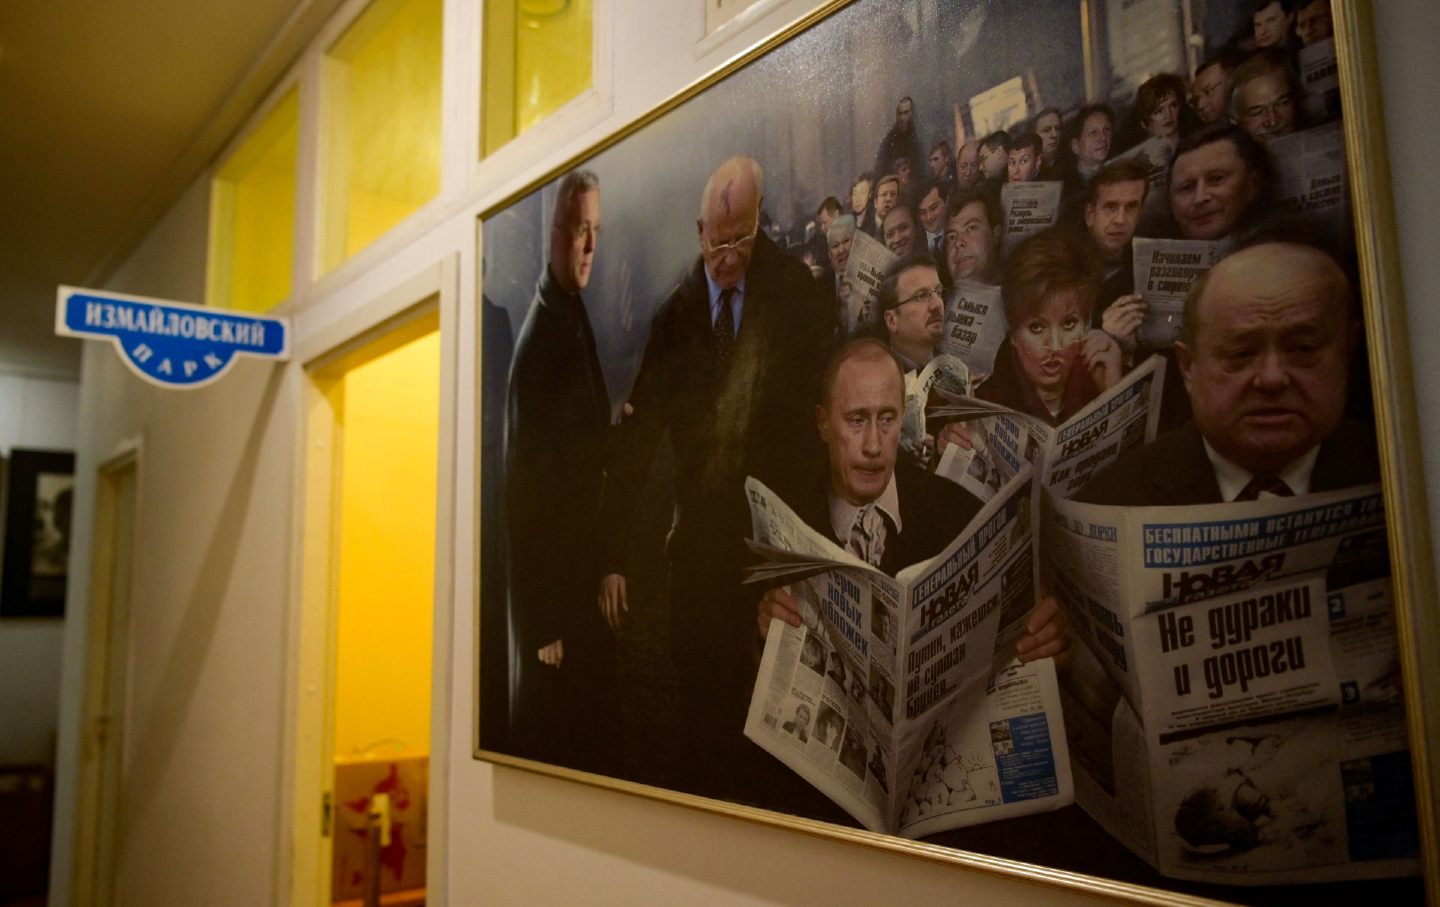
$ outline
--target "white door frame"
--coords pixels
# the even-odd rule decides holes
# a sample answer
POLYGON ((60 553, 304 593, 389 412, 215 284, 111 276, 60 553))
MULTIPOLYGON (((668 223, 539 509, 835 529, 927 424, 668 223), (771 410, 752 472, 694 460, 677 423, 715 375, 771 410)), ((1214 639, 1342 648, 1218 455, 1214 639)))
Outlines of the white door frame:
POLYGON ((296 340, 296 361, 302 364, 299 444, 297 448, 292 586, 288 629, 284 767, 277 903, 308 907, 329 904, 332 838, 320 833, 327 820, 322 806, 334 772, 327 770, 333 761, 334 571, 338 553, 335 524, 339 475, 333 466, 338 434, 335 414, 322 386, 326 367, 409 322, 438 311, 440 335, 440 406, 437 469, 431 697, 431 730, 427 834, 427 901, 443 904, 448 851, 446 833, 452 665, 455 493, 458 296, 458 255, 451 255, 341 318, 296 340))
POLYGON ((105 905, 115 902, 115 853, 120 827, 125 731, 129 698, 129 630, 137 533, 140 471, 138 448, 130 448, 100 465, 96 471, 95 529, 90 568, 89 606, 87 610, 76 796, 72 892, 74 903, 105 905))

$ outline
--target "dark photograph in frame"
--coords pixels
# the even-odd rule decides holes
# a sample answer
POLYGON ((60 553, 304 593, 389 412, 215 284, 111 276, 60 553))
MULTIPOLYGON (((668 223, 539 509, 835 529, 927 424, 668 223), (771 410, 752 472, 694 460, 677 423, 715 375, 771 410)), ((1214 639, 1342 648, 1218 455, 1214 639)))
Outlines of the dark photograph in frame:
POLYGON ((3 575, 0 579, 0 617, 63 617, 71 532, 74 485, 74 454, 67 452, 12 449, 6 485, 3 575))
MULTIPOLYGON (((477 756, 597 782, 610 778, 844 827, 877 829, 844 800, 884 802, 923 842, 1088 876, 1242 903, 1286 903, 1316 894, 1314 867, 1361 866, 1336 892, 1418 899, 1420 855, 1401 698, 1356 244, 1333 26, 1328 3, 1055 2, 1029 5, 863 0, 829 7, 482 216, 481 517, 477 756), (931 700, 906 696, 951 665, 902 607, 926 583, 900 568, 955 560, 963 528, 1007 568, 977 582, 1005 603, 982 647, 991 658, 979 711, 1006 689, 1051 690, 998 721, 921 722, 931 700), (1154 530, 1156 507, 1175 508, 1165 530, 1214 541, 1222 526, 1298 527, 1227 549, 1271 556, 1212 558, 1189 541, 1163 549, 1210 573, 1122 568, 1142 598, 1120 628, 1078 563, 1098 554, 1053 526, 1087 524, 1093 537, 1154 530), (787 505, 771 538, 822 537, 841 554, 800 543, 811 567, 786 567, 747 546, 774 500, 787 505), (816 561, 858 559, 903 583, 876 581, 848 608, 837 603, 860 569, 817 574, 816 561), (1147 788, 1145 831, 1121 843, 1119 815, 1126 785, 1147 788), (1177 707, 1157 732, 1139 689, 1164 682, 1177 707), (899 388, 899 407, 842 407, 876 382, 899 388), (1177 700, 1206 693, 1244 703, 1225 720, 1177 700), (1379 640, 1383 654, 1346 674, 1357 631, 1379 640), (1145 674, 1125 679, 1133 637, 1155 636, 1145 674), (1122 734, 1155 738, 1139 770, 1121 759, 1122 734), (1291 324, 1272 303, 1300 284, 1311 287, 1291 324), (1048 804, 1028 815, 1005 808, 1026 797, 1048 804), (1318 769, 1338 738, 1354 751, 1318 769), (990 818, 935 822, 986 805, 990 818), (1068 548, 1069 570, 1042 561, 1068 548), (1024 762, 1025 784, 1004 776, 1024 762)), ((935 700, 964 697, 937 683, 935 700)))

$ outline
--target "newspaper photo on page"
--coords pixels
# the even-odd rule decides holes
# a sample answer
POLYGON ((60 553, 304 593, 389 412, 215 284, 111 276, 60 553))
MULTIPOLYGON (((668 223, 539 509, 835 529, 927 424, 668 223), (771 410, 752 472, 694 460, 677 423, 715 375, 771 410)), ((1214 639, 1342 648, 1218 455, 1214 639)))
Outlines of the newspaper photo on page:
POLYGON ((940 555, 888 577, 812 529, 767 487, 753 478, 746 482, 756 549, 770 559, 750 576, 750 583, 785 584, 801 605, 802 627, 773 620, 767 633, 744 734, 791 768, 869 829, 909 837, 1058 808, 1073 801, 1053 659, 1020 665, 1012 654, 1035 598, 1033 472, 1027 468, 987 504, 940 555))
POLYGON ((1415 870, 1418 847, 1414 823, 1393 820, 1413 810, 1381 495, 1373 486, 1240 503, 1126 509, 1047 497, 1042 529, 1045 578, 1063 604, 1076 642, 1064 679, 1065 716, 1076 777, 1076 800, 1102 825, 1167 876, 1201 881, 1267 884, 1394 876, 1415 870))

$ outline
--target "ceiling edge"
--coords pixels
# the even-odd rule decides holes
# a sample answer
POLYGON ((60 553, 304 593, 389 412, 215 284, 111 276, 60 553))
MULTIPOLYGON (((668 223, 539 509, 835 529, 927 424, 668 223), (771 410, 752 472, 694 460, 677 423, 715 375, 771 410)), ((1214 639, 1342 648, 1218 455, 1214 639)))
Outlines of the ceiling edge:
POLYGON ((87 276, 86 285, 101 287, 133 251, 200 174, 213 162, 266 96, 290 70, 344 0, 303 0, 235 84, 191 142, 168 169, 155 192, 125 226, 87 276))

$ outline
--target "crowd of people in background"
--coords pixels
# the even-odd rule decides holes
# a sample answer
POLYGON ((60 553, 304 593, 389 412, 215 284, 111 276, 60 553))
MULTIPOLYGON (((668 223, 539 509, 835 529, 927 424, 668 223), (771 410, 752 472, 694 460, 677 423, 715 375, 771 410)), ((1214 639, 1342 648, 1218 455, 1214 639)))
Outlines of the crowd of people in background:
MULTIPOLYGON (((1265 0, 1252 4, 1251 27, 1225 43, 1190 73, 1159 73, 1140 83, 1127 109, 1093 101, 1064 108, 1045 106, 1020 123, 981 135, 967 135, 968 109, 956 103, 953 134, 922 136, 911 97, 901 98, 876 154, 845 190, 820 201, 811 220, 788 230, 769 222, 765 229, 782 248, 806 262, 832 307, 843 313, 851 290, 844 278, 856 232, 867 233, 904 260, 921 253, 932 257, 939 285, 948 289, 961 279, 1002 286, 1012 333, 1045 311, 1049 289, 1077 291, 1072 322, 1084 324, 1087 371, 1114 375, 1117 355, 1130 365, 1152 352, 1136 341, 1146 304, 1133 287, 1132 241, 1136 236, 1217 241, 1234 250, 1262 236, 1300 238, 1333 246, 1334 237, 1321 235, 1274 204, 1278 170, 1270 142, 1339 117, 1334 95, 1306 94, 1299 76, 1301 49, 1331 38, 1329 0, 1265 0), (1064 185, 1057 225, 1002 255, 1002 189, 1009 183, 1054 181, 1064 185)), ((988 388, 979 392, 1055 423, 1088 399, 1075 385, 1103 391, 1104 379, 1067 384, 1065 405, 1040 407, 1024 381, 1015 381, 1018 348, 1002 350, 988 388)), ((942 300, 936 296, 921 316, 904 317, 880 304, 871 329, 913 367, 925 365, 920 353, 939 339, 942 300)), ((1166 425, 1184 421, 1184 395, 1170 393, 1166 425)))
MULTIPOLYGON (((867 561, 891 569, 937 553, 979 503, 948 504, 960 491, 895 454, 906 373, 922 368, 939 348, 947 292, 961 281, 1001 287, 1008 336, 975 393, 1056 425, 1067 419, 1151 353, 1137 337, 1147 306, 1133 285, 1131 255, 1136 236, 1218 241, 1237 260, 1222 288, 1298 284, 1298 275, 1322 273, 1299 334, 1254 341, 1285 344, 1286 368, 1321 369, 1326 401, 1344 401, 1348 297, 1344 249, 1296 251, 1304 230, 1273 204, 1277 169, 1270 143, 1339 116, 1332 98, 1307 96, 1296 73, 1303 48, 1330 37, 1328 0, 1258 0, 1249 29, 1189 73, 1158 73, 1140 84, 1127 110, 1095 102, 1042 107, 1022 122, 978 136, 967 134, 965 109, 957 108, 953 134, 922 136, 912 99, 901 98, 873 161, 816 206, 813 220, 788 230, 765 217, 763 165, 749 157, 732 157, 715 168, 699 197, 698 255, 653 317, 635 385, 622 404, 606 388, 584 297, 600 235, 601 183, 590 171, 573 171, 560 184, 550 227, 549 259, 516 345, 506 426, 511 629, 520 665, 512 749, 521 755, 607 773, 617 772, 616 711, 606 697, 616 669, 612 636, 628 619, 640 501, 653 494, 650 468, 667 438, 676 478, 669 501, 669 636, 686 714, 684 787, 697 793, 820 814, 824 808, 778 796, 798 785, 740 734, 756 666, 757 638, 776 616, 798 625, 801 614, 782 589, 761 594, 739 583, 751 523, 743 485, 756 476, 790 500, 814 504, 801 516, 867 561), (845 275, 854 238, 863 231, 897 256, 879 286, 871 323, 855 328, 844 323, 845 275), (1002 187, 1033 180, 1063 185, 1057 223, 1008 248, 1003 244, 1002 187)), ((1188 425, 1193 413, 1205 442, 1253 472, 1299 451, 1313 468, 1315 447, 1336 428, 1340 413, 1299 400, 1289 415, 1260 412, 1260 457, 1248 447, 1252 424, 1230 432, 1207 421, 1235 408, 1179 387, 1179 372, 1217 368, 1212 390, 1235 380, 1237 365, 1218 366, 1189 322, 1185 357, 1162 406, 1162 425, 1188 425)), ((1024 660, 1065 651, 1054 601, 1037 599, 1015 653, 1024 660)), ((1285 394, 1311 380, 1300 372, 1261 376, 1285 394)), ((1208 297, 1201 301, 1208 339, 1227 318, 1208 297)), ((936 444, 965 443, 964 431, 937 431, 936 444)))

